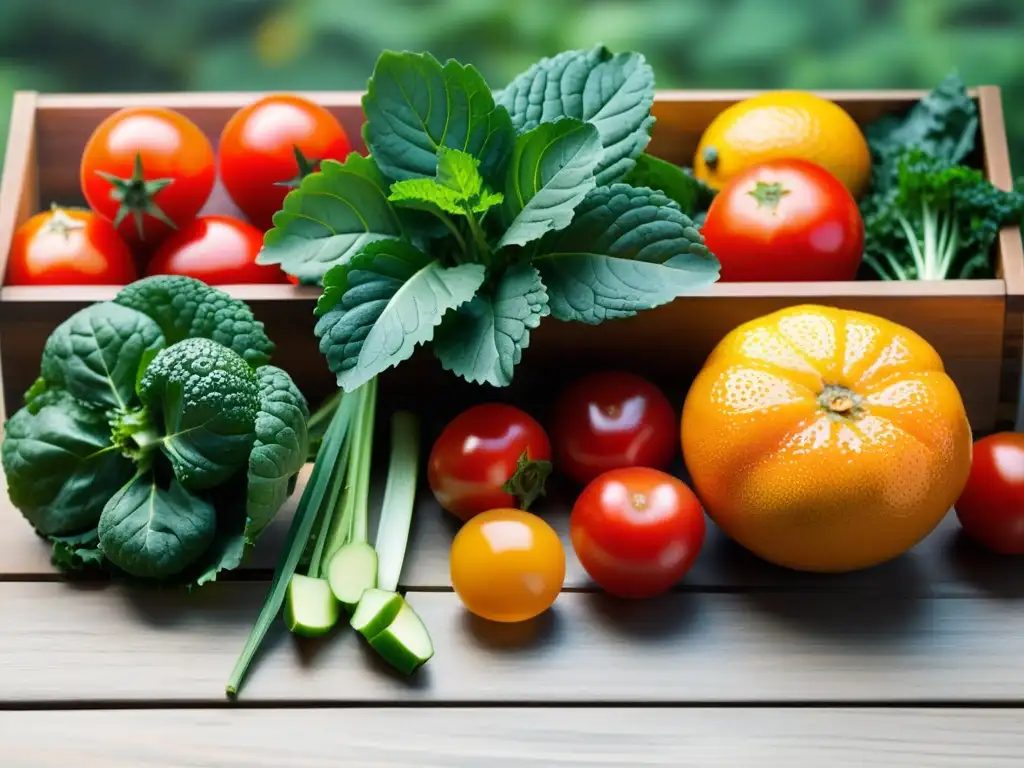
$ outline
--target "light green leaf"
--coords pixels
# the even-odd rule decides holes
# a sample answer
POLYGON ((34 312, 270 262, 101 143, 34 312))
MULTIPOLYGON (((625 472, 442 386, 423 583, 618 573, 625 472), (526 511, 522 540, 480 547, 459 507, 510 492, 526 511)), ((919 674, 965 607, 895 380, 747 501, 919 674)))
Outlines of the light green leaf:
POLYGON ((504 198, 503 194, 499 192, 485 191, 480 197, 473 207, 473 212, 478 213, 482 213, 503 202, 504 198))
POLYGON ((397 205, 424 210, 434 213, 438 209, 446 213, 457 215, 465 215, 463 200, 458 193, 448 187, 444 186, 434 179, 422 178, 415 178, 396 182, 392 185, 388 199, 397 205))
POLYGON ((430 340, 445 313, 471 299, 484 281, 485 269, 480 263, 446 267, 438 260, 401 241, 381 241, 369 245, 346 265, 334 268, 324 278, 324 292, 315 310, 320 317, 315 327, 321 353, 326 357, 330 370, 336 374, 338 383, 346 391, 352 391, 375 376, 409 358, 417 346, 430 340))
POLYGON ((491 292, 479 295, 446 316, 437 332, 432 347, 443 367, 470 382, 506 386, 512 382, 514 368, 521 360, 522 352, 529 344, 529 332, 538 327, 543 317, 549 314, 547 293, 536 268, 525 263, 508 268, 491 292))
POLYGON ((385 52, 379 57, 362 102, 367 119, 364 129, 365 141, 384 174, 393 181, 421 177, 434 178, 438 168, 438 149, 443 146, 461 150, 480 160, 480 170, 485 179, 492 180, 500 176, 514 140, 515 133, 506 110, 495 105, 491 91, 477 69, 451 60, 443 65, 430 54, 385 52))
POLYGON ((439 149, 436 179, 439 184, 457 193, 461 200, 471 200, 480 194, 483 186, 483 179, 479 170, 479 160, 468 153, 453 149, 443 147, 439 149))
POLYGON ((602 153, 599 133, 593 125, 569 118, 544 123, 517 138, 507 177, 505 191, 505 208, 510 224, 499 242, 499 247, 522 245, 538 239, 548 232, 564 228, 571 222, 575 208, 596 183, 593 174, 602 153))
POLYGON ((692 218, 708 209, 717 192, 682 167, 645 153, 636 158, 636 165, 623 181, 635 187, 645 187, 660 191, 679 205, 680 209, 692 218))
POLYGON ((625 184, 593 189, 580 205, 572 223, 568 228, 545 239, 541 244, 541 254, 533 259, 547 287, 552 317, 562 320, 596 324, 606 320, 632 316, 638 311, 659 306, 715 282, 719 274, 719 261, 709 252, 690 218, 662 193, 625 184))
POLYGON ((500 203, 504 196, 485 189, 478 169, 479 161, 467 153, 442 147, 439 150, 437 175, 435 179, 417 178, 395 182, 391 187, 389 200, 397 205, 427 211, 437 215, 448 214, 468 216, 472 213, 481 213, 500 203))
POLYGON ((634 167, 634 159, 647 147, 654 119, 650 114, 654 98, 654 76, 652 68, 639 53, 623 53, 614 55, 603 45, 591 49, 570 51, 542 60, 514 79, 500 94, 498 102, 507 108, 517 133, 531 130, 541 124, 568 116, 593 123, 598 129, 604 151, 595 173, 598 184, 608 184, 623 178, 634 167))
POLYGON ((258 264, 279 264, 284 271, 305 283, 318 283, 332 266, 344 263, 368 243, 381 239, 404 237, 404 231, 397 212, 388 201, 387 182, 372 159, 352 152, 343 164, 330 160, 323 160, 318 171, 307 175, 285 199, 283 208, 274 215, 274 228, 266 233, 263 248, 257 258, 258 264))

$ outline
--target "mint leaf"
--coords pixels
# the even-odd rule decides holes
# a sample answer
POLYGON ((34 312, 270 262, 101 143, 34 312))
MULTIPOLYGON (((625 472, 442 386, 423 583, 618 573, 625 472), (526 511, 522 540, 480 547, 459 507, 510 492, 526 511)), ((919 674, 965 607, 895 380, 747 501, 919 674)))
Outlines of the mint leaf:
POLYGON ((258 264, 279 264, 284 271, 305 283, 318 283, 332 266, 346 262, 366 244, 380 239, 403 237, 403 228, 396 211, 388 202, 387 183, 373 159, 352 152, 343 163, 324 159, 318 171, 306 176, 297 188, 286 196, 282 209, 273 216, 274 228, 266 233, 263 248, 257 258, 258 264))
POLYGON ((320 316, 314 331, 320 342, 319 347, 341 387, 351 391, 385 370, 409 358, 416 346, 430 340, 446 312, 470 300, 484 281, 485 271, 481 264, 464 264, 449 268, 406 242, 393 240, 376 242, 367 246, 347 264, 335 267, 324 278, 325 289, 315 311, 320 316))
POLYGON ((397 205, 435 213, 439 210, 449 214, 460 215, 466 213, 463 204, 458 193, 439 183, 436 179, 420 178, 397 181, 392 185, 388 199, 397 205))
POLYGON ((362 102, 367 121, 364 127, 364 139, 384 174, 393 180, 436 176, 438 149, 443 146, 461 150, 480 160, 480 170, 485 180, 499 177, 509 154, 515 134, 506 109, 495 105, 490 89, 479 72, 473 67, 450 60, 443 66, 430 54, 385 51, 378 60, 362 102))
POLYGON ((622 181, 636 187, 646 187, 660 191, 678 204, 681 210, 692 218, 698 214, 706 211, 717 192, 682 167, 645 153, 636 158, 636 166, 622 181))
POLYGON ((542 60, 514 79, 500 94, 499 103, 507 108, 517 133, 528 131, 541 124, 565 117, 572 117, 593 123, 599 131, 604 150, 595 175, 599 184, 608 184, 623 178, 634 167, 634 159, 647 147, 654 119, 650 114, 654 98, 654 73, 641 54, 635 53, 613 54, 602 45, 588 50, 569 51, 542 60))
POLYGON ((471 212, 483 212, 503 201, 503 195, 483 189, 483 180, 478 169, 479 160, 464 152, 441 147, 439 151, 437 177, 433 179, 419 178, 402 180, 392 184, 389 200, 401 206, 415 208, 437 214, 441 212, 457 215, 467 215, 471 212))
POLYGON ((566 227, 572 219, 575 207, 596 184, 593 173, 602 153, 599 134, 593 125, 569 118, 544 123, 517 138, 507 175, 505 191, 505 207, 510 223, 497 246, 523 245, 538 239, 548 232, 566 227))
POLYGON ((541 319, 549 313, 547 292, 537 269, 526 263, 511 267, 504 273, 492 292, 477 296, 447 316, 438 329, 433 344, 434 353, 443 367, 470 382, 506 386, 512 382, 514 366, 521 362, 522 352, 529 344, 529 332, 539 326, 541 319))
POLYGON ((638 311, 661 305, 717 281, 720 265, 704 244, 703 238, 677 204, 660 192, 623 184, 595 188, 580 205, 570 227, 541 241, 541 254, 533 259, 547 287, 552 316, 560 320, 596 324, 606 320, 632 316, 638 311))
POLYGON ((459 150, 439 147, 436 179, 439 184, 455 193, 463 200, 471 200, 480 195, 483 185, 483 179, 479 170, 479 161, 471 155, 459 150))

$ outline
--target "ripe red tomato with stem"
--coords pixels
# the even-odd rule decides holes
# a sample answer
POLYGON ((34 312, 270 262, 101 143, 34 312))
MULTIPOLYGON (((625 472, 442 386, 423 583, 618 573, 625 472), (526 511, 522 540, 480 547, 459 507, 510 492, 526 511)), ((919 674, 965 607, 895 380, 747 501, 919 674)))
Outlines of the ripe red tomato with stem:
POLYGON ((821 281, 854 280, 863 257, 864 225, 856 202, 842 182, 822 167, 808 161, 796 158, 775 160, 754 166, 729 182, 711 202, 702 231, 706 245, 720 261, 720 281, 821 281))
POLYGON ((584 484, 605 471, 626 466, 645 466, 663 469, 673 460, 678 443, 678 419, 665 394, 654 384, 641 376, 623 371, 602 371, 581 377, 563 390, 556 401, 552 426, 552 436, 556 467, 577 483, 584 484))
POLYGON ((963 530, 968 536, 989 549, 1002 554, 1024 555, 1024 434, 1004 432, 982 437, 974 443, 970 474, 964 489, 954 507, 963 530))
POLYGON ((434 443, 428 461, 428 483, 439 504, 446 510, 464 520, 491 509, 517 507, 526 511, 545 490, 545 483, 552 469, 550 441, 543 427, 525 411, 510 405, 499 403, 484 403, 464 410, 448 423, 434 443))
POLYGON ((265 231, 272 227, 272 215, 282 208, 285 196, 309 173, 317 169, 323 159, 344 160, 351 151, 351 142, 339 121, 326 109, 302 97, 290 94, 271 94, 241 108, 229 120, 222 132, 218 148, 218 160, 220 177, 229 195, 251 223, 265 231))
POLYGON ((286 283, 285 274, 275 265, 258 265, 255 260, 263 244, 263 234, 251 224, 228 216, 208 215, 197 218, 165 240, 156 250, 146 267, 146 275, 165 274, 186 275, 203 281, 210 285, 268 283, 286 283))
POLYGON ((7 266, 6 284, 13 286, 38 285, 124 285, 137 279, 137 270, 131 253, 111 222, 89 210, 53 206, 50 210, 35 214, 19 227, 13 236, 7 266))
POLYGON ((640 598, 653 596, 668 590, 688 572, 696 560, 704 541, 706 527, 703 510, 695 494, 680 480, 662 471, 645 467, 627 467, 603 473, 586 486, 576 500, 570 518, 570 532, 572 545, 583 568, 602 589, 618 597, 640 598))
POLYGON ((195 124, 178 112, 161 107, 134 107, 120 110, 103 120, 90 137, 83 152, 80 167, 80 180, 84 197, 92 209, 112 222, 128 244, 144 244, 150 247, 194 218, 204 206, 212 191, 215 179, 214 153, 209 140, 195 124))

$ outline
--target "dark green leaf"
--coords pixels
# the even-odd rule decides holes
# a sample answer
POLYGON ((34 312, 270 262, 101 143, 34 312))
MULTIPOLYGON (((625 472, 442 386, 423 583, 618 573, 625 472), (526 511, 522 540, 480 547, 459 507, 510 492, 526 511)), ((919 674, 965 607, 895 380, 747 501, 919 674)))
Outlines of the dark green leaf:
POLYGON ((104 414, 84 407, 62 390, 52 390, 37 398, 32 409, 24 408, 16 412, 6 424, 2 448, 2 461, 10 499, 39 533, 46 535, 63 535, 78 534, 95 526, 106 501, 133 473, 133 465, 116 451, 110 450, 109 429, 104 414))
POLYGON ((388 184, 373 160, 352 152, 343 164, 330 160, 322 161, 319 171, 306 176, 297 188, 289 193, 281 210, 273 216, 274 227, 266 233, 263 247, 257 259, 258 264, 279 264, 283 270, 305 283, 318 283, 332 266, 345 263, 366 244, 380 239, 402 237, 404 232, 397 213, 388 201, 388 184))
POLYGON ((267 364, 276 348, 265 332, 263 323, 256 320, 247 304, 214 287, 192 277, 172 275, 157 275, 140 279, 122 289, 114 299, 116 303, 139 311, 153 319, 161 329, 168 345, 189 338, 207 338, 227 347, 244 358, 252 366, 267 364))
POLYGON ((647 187, 661 192, 678 204, 681 210, 692 218, 707 210, 717 192, 682 167, 645 153, 636 158, 636 166, 622 181, 636 187, 647 187))
POLYGON ((440 262, 402 241, 380 241, 369 245, 347 265, 334 268, 324 278, 324 292, 315 310, 320 317, 315 328, 320 347, 340 385, 347 391, 351 391, 380 373, 410 357, 416 346, 430 340, 445 313, 471 299, 485 279, 484 266, 469 263, 446 269, 440 262))
POLYGON ((480 170, 485 179, 493 179, 500 174, 512 145, 514 133, 508 114, 503 107, 496 107, 489 87, 476 69, 451 60, 443 65, 430 54, 385 52, 379 57, 362 102, 367 119, 364 129, 366 143, 384 174, 394 180, 436 176, 438 147, 445 146, 463 151, 481 160, 480 170))
POLYGON ((152 414, 161 414, 164 433, 160 448, 171 463, 178 481, 189 490, 207 489, 225 481, 247 462, 256 437, 254 425, 260 405, 258 377, 241 357, 209 339, 186 339, 163 350, 148 367, 140 386, 140 398, 152 414))
POLYGON ((591 49, 570 51, 542 60, 513 80, 500 94, 498 102, 507 108, 517 133, 531 130, 540 124, 564 117, 571 117, 593 123, 599 131, 604 151, 596 172, 598 184, 608 184, 623 178, 634 167, 634 159, 647 147, 654 119, 650 114, 654 96, 654 73, 641 54, 635 53, 613 54, 602 45, 591 49))
POLYGON ((68 572, 73 572, 95 570, 101 568, 104 563, 103 555, 98 546, 98 531, 94 528, 83 534, 68 536, 53 536, 49 537, 52 544, 51 563, 60 570, 68 572))
POLYGON ((160 487, 150 473, 135 476, 112 497, 104 508, 98 524, 99 547, 105 557, 129 575, 141 578, 163 579, 182 572, 196 561, 211 544, 216 533, 216 511, 208 501, 190 494, 174 479, 167 488, 160 487))
POLYGON ((164 346, 164 337, 156 322, 140 312, 109 301, 91 305, 75 313, 57 327, 47 340, 42 354, 41 371, 43 377, 49 384, 63 387, 74 397, 85 402, 108 408, 127 409, 133 399, 137 373, 141 361, 164 346))
POLYGON ((541 241, 541 254, 534 259, 547 288, 552 316, 558 319, 596 324, 606 320, 632 316, 638 311, 659 306, 715 282, 719 273, 719 263, 703 243, 703 238, 686 215, 661 192, 622 184, 594 189, 580 205, 570 227, 541 241))
POLYGON ((309 440, 307 429, 309 409, 305 398, 285 371, 273 366, 263 366, 256 371, 258 381, 260 406, 255 423, 256 438, 248 463, 247 504, 246 514, 249 521, 244 531, 250 539, 256 537, 276 514, 291 492, 294 478, 302 468, 307 457, 309 440))
POLYGON ((241 565, 251 542, 245 533, 248 520, 246 512, 245 491, 246 477, 241 475, 214 490, 207 499, 216 511, 216 532, 210 544, 186 571, 182 572, 175 578, 191 585, 199 586, 216 580, 221 572, 234 570, 241 565))
POLYGON ((502 276, 493 290, 479 295, 446 316, 438 330, 433 343, 433 350, 443 367, 470 382, 506 386, 512 382, 514 366, 521 362, 522 352, 529 344, 529 334, 549 312, 547 294, 537 269, 529 264, 511 266, 502 276))
POLYGON ((593 173, 602 155, 599 133, 593 125, 569 118, 542 124, 518 137, 508 171, 505 190, 505 208, 510 224, 499 242, 499 247, 522 245, 538 239, 548 232, 565 228, 572 220, 575 207, 596 184, 593 173))

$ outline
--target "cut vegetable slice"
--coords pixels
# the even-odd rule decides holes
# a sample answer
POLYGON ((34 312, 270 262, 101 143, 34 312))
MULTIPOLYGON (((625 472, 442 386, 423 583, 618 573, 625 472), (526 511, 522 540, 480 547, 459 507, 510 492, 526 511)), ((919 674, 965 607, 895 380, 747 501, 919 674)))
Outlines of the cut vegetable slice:
POLYGON ((376 551, 369 545, 364 542, 352 542, 343 546, 332 556, 327 568, 327 580, 336 599, 350 612, 354 610, 366 590, 377 587, 377 578, 378 560, 376 551))
POLYGON ((302 636, 314 637, 323 635, 330 631, 337 622, 339 617, 338 604, 327 581, 323 579, 294 574, 289 583, 286 594, 284 617, 289 631, 302 636))
POLYGON ((365 590, 350 621, 351 626, 369 640, 385 630, 393 621, 404 603, 403 598, 398 593, 375 588, 365 590))
POLYGON ((403 599, 400 609, 387 628, 370 639, 370 645, 390 664, 400 672, 407 675, 412 673, 433 656, 434 650, 431 638, 424 624, 408 602, 403 599))

